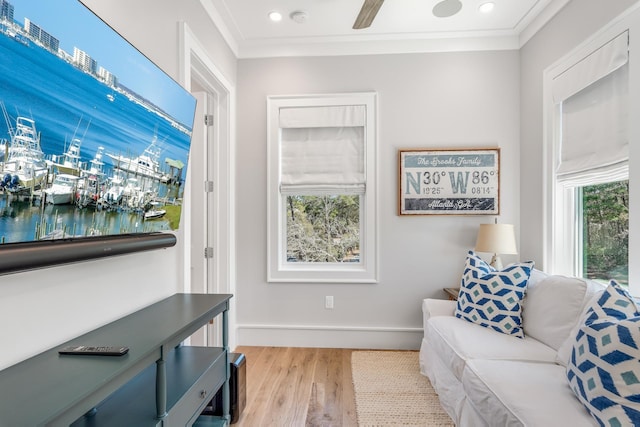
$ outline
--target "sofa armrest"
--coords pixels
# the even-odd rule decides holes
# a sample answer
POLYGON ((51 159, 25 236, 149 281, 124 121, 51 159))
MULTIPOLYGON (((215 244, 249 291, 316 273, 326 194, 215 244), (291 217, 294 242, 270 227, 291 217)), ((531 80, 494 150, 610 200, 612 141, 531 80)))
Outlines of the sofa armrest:
POLYGON ((431 317, 442 316, 453 316, 455 311, 456 305, 456 301, 445 300, 437 299, 424 299, 422 304, 423 318, 423 325, 425 329, 428 321, 431 317))

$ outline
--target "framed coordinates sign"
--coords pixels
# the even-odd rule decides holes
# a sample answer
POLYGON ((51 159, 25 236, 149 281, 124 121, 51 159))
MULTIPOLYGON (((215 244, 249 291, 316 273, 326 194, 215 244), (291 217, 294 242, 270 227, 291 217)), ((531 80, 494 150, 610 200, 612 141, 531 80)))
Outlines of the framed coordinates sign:
POLYGON ((486 149, 399 150, 399 215, 447 214, 468 215, 476 215, 480 214, 493 215, 499 214, 499 182, 500 148, 488 148, 486 149))

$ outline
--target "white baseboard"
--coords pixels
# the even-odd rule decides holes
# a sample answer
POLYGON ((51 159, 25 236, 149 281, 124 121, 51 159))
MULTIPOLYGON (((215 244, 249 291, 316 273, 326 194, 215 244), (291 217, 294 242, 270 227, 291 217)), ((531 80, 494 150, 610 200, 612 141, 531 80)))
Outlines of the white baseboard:
POLYGON ((236 324, 237 345, 242 346, 309 347, 332 348, 378 349, 418 350, 423 336, 423 328, 392 328, 370 327, 318 326, 283 325, 236 324))

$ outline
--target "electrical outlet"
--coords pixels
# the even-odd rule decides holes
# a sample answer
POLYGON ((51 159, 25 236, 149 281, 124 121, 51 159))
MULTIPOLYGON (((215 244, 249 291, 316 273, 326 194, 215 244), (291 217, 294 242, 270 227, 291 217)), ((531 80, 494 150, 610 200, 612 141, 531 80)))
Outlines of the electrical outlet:
POLYGON ((334 300, 333 296, 325 296, 325 308, 328 309, 333 309, 334 307, 334 300))

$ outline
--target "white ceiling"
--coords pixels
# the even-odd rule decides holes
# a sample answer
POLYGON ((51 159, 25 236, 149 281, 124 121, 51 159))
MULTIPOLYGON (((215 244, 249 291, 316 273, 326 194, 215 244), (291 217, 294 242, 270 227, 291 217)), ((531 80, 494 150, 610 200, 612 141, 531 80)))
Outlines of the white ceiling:
POLYGON ((364 0, 200 0, 238 58, 284 56, 341 55, 352 54, 503 49, 518 49, 570 0, 492 0, 496 6, 490 14, 483 14, 478 11, 479 5, 490 0, 462 0, 462 10, 449 18, 436 18, 431 9, 442 0, 386 0, 370 28, 354 31, 352 27, 364 0), (304 11, 307 15, 306 23, 298 23, 288 17, 294 11, 304 11), (282 12, 283 18, 280 22, 269 21, 268 14, 272 11, 282 12))

